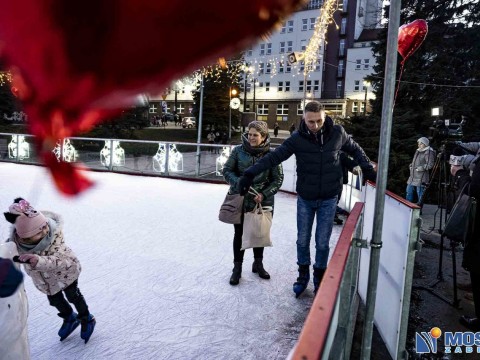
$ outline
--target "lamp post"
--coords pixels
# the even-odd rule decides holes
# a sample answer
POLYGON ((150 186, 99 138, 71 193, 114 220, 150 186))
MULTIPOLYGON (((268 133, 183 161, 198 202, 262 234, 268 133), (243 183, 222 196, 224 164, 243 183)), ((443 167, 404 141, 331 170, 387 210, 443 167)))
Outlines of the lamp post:
POLYGON ((365 90, 365 101, 363 115, 366 116, 367 103, 367 99, 368 87, 370 84, 370 82, 366 80, 364 80, 363 83, 365 90))
POLYGON ((232 94, 233 96, 237 95, 237 91, 236 89, 232 89, 232 88, 230 85, 229 92, 229 126, 228 135, 229 141, 231 138, 231 126, 232 100, 232 94))
MULTIPOLYGON (((253 78, 253 112, 255 112, 255 114, 256 114, 256 98, 255 100, 256 92, 256 85, 257 79, 255 78, 253 78)), ((255 116, 256 119, 256 115, 255 116)))

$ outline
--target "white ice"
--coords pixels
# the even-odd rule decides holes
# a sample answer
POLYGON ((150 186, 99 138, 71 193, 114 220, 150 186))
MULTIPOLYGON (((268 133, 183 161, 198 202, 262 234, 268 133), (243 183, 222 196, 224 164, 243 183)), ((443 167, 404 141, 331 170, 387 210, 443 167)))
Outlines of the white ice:
MULTIPOLYGON (((83 269, 79 279, 79 286, 97 320, 95 331, 88 344, 84 344, 78 330, 62 343, 56 334, 62 322, 53 307, 49 306, 46 296, 34 287, 30 278, 26 276, 25 285, 29 301, 28 328, 32 359, 242 359, 285 359, 297 340, 313 299, 313 285, 297 300, 291 286, 297 277, 296 254, 296 196, 284 193, 277 194, 272 230, 273 247, 265 249, 264 265, 271 275, 271 280, 263 280, 251 272, 253 256, 251 249, 246 251, 241 281, 237 287, 228 284, 233 264, 232 244, 233 226, 217 221, 218 209, 227 191, 227 185, 192 182, 161 178, 123 175, 108 173, 86 173, 97 185, 80 197, 68 198, 61 195, 54 188, 49 176, 43 167, 0 163, 0 209, 5 212, 16 196, 25 197, 35 208, 59 212, 65 219, 64 233, 66 241, 80 259, 83 269)), ((8 236, 9 225, 4 219, 0 228, 1 242, 8 236)), ((335 244, 341 229, 335 226, 330 246, 335 244)))

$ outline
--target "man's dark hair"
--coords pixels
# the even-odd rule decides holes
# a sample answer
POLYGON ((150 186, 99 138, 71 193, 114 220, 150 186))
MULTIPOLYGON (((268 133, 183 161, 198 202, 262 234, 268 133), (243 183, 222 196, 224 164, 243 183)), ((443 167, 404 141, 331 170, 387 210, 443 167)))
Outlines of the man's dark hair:
POLYGON ((313 112, 317 113, 324 110, 324 107, 317 101, 311 101, 307 103, 305 107, 305 112, 313 112))

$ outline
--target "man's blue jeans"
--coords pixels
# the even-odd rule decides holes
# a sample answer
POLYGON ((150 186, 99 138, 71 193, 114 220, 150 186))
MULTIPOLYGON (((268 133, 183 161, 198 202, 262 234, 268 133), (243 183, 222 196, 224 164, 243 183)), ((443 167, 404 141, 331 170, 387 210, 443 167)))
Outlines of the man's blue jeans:
POLYGON ((406 200, 412 202, 413 204, 414 200, 414 194, 416 191, 418 199, 417 202, 418 203, 419 203, 421 199, 425 189, 425 186, 416 186, 408 184, 406 190, 406 200))
POLYGON ((310 241, 312 233, 312 228, 315 216, 317 217, 315 235, 315 243, 316 251, 314 267, 324 269, 326 268, 329 254, 329 242, 332 231, 334 218, 337 204, 337 196, 328 199, 314 200, 305 200, 298 196, 297 199, 297 265, 311 265, 310 252, 310 241))

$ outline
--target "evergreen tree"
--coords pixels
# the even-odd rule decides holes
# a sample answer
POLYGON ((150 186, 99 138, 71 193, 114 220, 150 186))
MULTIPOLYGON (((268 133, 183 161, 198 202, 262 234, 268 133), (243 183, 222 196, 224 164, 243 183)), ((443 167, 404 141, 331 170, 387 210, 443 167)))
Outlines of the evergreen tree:
POLYGON ((6 80, 6 77, 2 77, 0 80, 0 124, 10 125, 13 123, 4 119, 4 115, 11 117, 14 112, 18 112, 22 111, 21 107, 19 102, 13 94, 11 90, 11 86, 12 86, 10 82, 6 80))
MULTIPOLYGON (((398 91, 394 108, 389 165, 388 188, 401 195, 405 193, 405 186, 409 171, 408 167, 416 148, 416 141, 420 136, 433 137, 431 144, 437 151, 445 144, 450 146, 455 140, 472 141, 480 141, 480 129, 478 115, 480 108, 480 28, 479 4, 477 0, 458 1, 454 0, 439 1, 431 0, 403 0, 400 24, 406 24, 418 19, 425 19, 428 24, 428 32, 424 42, 414 54, 406 60, 400 84, 397 81, 398 91), (443 106, 443 116, 439 118, 459 123, 463 118, 467 121, 462 139, 451 136, 439 136, 431 114, 431 108, 443 106)), ((382 109, 387 29, 380 36, 380 42, 373 48, 378 62, 370 79, 377 99, 372 102, 372 115, 364 120, 352 119, 344 125, 364 148, 374 148, 375 152, 366 152, 372 159, 377 160, 378 139, 374 140, 379 134, 382 109), (364 146, 364 141, 369 145, 364 146)), ((399 54, 396 79, 399 79, 402 58, 399 54)))
MULTIPOLYGON (((202 133, 204 137, 209 131, 205 129, 214 129, 228 132, 229 119, 230 113, 230 97, 229 93, 231 89, 236 89, 240 92, 239 77, 235 63, 240 61, 238 57, 230 60, 226 68, 219 68, 208 75, 204 75, 203 102, 202 133)), ((197 120, 198 125, 200 105, 200 84, 194 93, 193 91, 193 113, 197 120)), ((232 127, 238 124, 239 111, 236 109, 231 109, 232 127)))
MULTIPOLYGON (((144 105, 139 105, 131 108, 125 109, 117 116, 105 122, 103 122, 96 126, 91 132, 97 137, 103 137, 121 139, 136 139, 135 130, 141 129, 150 126, 150 121, 148 117, 148 111, 149 107, 144 105)), ((84 135, 88 137, 88 134, 84 135)))

